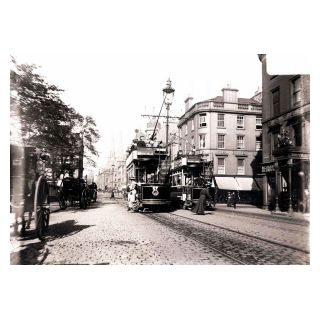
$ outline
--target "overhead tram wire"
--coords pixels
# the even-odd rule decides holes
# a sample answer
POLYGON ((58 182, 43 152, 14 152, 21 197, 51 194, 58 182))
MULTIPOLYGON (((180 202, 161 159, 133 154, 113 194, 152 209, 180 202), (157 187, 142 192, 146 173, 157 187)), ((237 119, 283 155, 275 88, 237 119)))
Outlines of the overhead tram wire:
POLYGON ((160 109, 159 115, 158 115, 154 129, 153 133, 151 137, 152 142, 153 141, 156 130, 158 123, 161 113, 162 109, 166 99, 167 95, 168 94, 165 94, 162 105, 160 109))

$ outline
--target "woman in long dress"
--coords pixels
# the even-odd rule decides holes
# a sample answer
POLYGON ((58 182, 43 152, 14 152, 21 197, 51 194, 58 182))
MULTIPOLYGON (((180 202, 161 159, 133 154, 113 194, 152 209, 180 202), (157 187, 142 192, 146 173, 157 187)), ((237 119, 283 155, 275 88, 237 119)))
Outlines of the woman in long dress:
POLYGON ((136 200, 136 189, 134 188, 132 188, 128 195, 128 211, 133 210, 133 205, 136 200))
POLYGON ((206 203, 207 199, 210 199, 211 197, 208 190, 209 189, 209 185, 207 188, 203 188, 200 193, 200 196, 197 202, 195 207, 192 211, 196 214, 200 215, 204 215, 205 213, 206 203))

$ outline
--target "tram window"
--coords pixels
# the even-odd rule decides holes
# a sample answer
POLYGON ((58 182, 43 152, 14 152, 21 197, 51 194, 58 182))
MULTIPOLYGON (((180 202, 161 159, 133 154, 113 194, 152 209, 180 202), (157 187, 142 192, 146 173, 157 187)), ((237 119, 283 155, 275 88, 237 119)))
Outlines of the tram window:
POLYGON ((143 169, 137 169, 136 172, 137 181, 140 182, 145 182, 146 177, 145 174, 145 170, 143 169))

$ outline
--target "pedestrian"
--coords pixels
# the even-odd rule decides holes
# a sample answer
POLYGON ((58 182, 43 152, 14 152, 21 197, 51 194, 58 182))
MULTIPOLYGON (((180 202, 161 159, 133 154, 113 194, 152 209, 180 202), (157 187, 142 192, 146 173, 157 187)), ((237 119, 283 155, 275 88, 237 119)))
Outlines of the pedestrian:
POLYGON ((226 198, 227 202, 227 206, 230 207, 232 206, 232 199, 231 192, 228 192, 227 195, 227 200, 226 198))
POLYGON ((113 188, 111 191, 110 199, 115 199, 115 196, 113 188))
POLYGON ((135 185, 134 187, 132 187, 128 195, 128 211, 133 210, 133 205, 136 201, 136 195, 137 193, 135 185))
POLYGON ((231 201, 234 209, 236 209, 236 206, 239 199, 239 195, 238 192, 234 191, 233 191, 231 195, 231 201))
POLYGON ((210 185, 207 185, 207 187, 205 187, 201 190, 199 199, 198 200, 195 207, 192 211, 196 214, 200 215, 204 215, 205 213, 205 211, 207 199, 211 199, 209 192, 208 188, 209 190, 210 185))

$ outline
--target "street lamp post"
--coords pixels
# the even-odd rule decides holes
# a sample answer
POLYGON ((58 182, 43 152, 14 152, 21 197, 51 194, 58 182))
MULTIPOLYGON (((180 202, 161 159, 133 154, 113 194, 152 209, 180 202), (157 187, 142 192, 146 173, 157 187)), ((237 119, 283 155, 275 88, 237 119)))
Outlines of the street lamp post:
POLYGON ((83 178, 84 164, 84 138, 86 122, 86 119, 82 120, 81 121, 81 130, 79 134, 80 140, 79 160, 79 171, 78 176, 79 178, 83 178))
POLYGON ((79 159, 78 168, 78 176, 79 178, 83 178, 83 174, 84 168, 83 168, 84 150, 84 134, 82 130, 79 134, 80 141, 79 142, 79 151, 78 155, 79 159))
POLYGON ((104 170, 103 175, 103 190, 106 190, 106 184, 107 186, 106 177, 106 173, 104 170))
POLYGON ((299 171, 298 174, 301 179, 301 184, 300 182, 301 188, 301 192, 300 196, 301 200, 300 199, 301 205, 302 209, 301 207, 302 212, 305 212, 306 207, 307 207, 306 203, 305 194, 305 184, 304 177, 305 175, 303 171, 299 171))
POLYGON ((171 81, 172 80, 168 79, 166 85, 167 86, 163 89, 163 93, 165 101, 167 113, 166 120, 166 152, 168 152, 168 145, 169 127, 169 114, 170 106, 172 103, 172 101, 175 89, 174 90, 171 86, 171 81))
POLYGON ((277 161, 274 165, 275 173, 275 208, 273 212, 275 213, 279 213, 280 211, 279 207, 278 190, 278 176, 279 166, 277 161))
POLYGON ((114 189, 114 164, 112 164, 112 183, 111 186, 112 184, 112 189, 114 189))
POLYGON ((288 167, 288 183, 289 201, 289 206, 288 210, 289 214, 291 214, 293 210, 292 205, 292 172, 293 160, 290 158, 287 163, 288 167))

